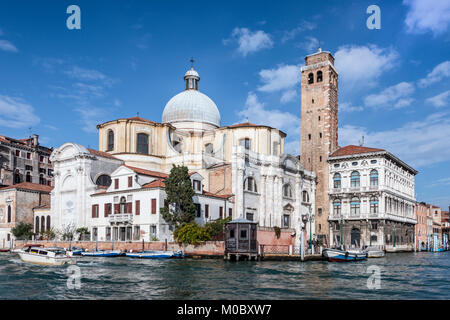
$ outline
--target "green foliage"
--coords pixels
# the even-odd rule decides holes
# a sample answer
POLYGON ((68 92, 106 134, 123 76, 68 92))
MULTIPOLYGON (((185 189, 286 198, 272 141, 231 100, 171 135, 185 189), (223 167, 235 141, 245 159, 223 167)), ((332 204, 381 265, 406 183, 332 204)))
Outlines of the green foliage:
POLYGON ((176 229, 173 234, 177 242, 181 243, 185 243, 192 244, 196 245, 204 241, 211 240, 211 236, 208 231, 206 227, 199 226, 195 222, 191 222, 183 225, 176 229))
POLYGON ((150 241, 159 241, 159 240, 156 236, 152 236, 150 239, 150 241))
POLYGON ((62 240, 73 240, 77 232, 75 226, 74 228, 73 224, 68 224, 68 225, 63 226, 61 230, 57 231, 57 233, 62 240))
POLYGON ((208 222, 205 225, 205 227, 212 238, 213 237, 223 233, 225 230, 225 224, 231 221, 233 219, 230 217, 228 217, 224 219, 219 219, 214 221, 208 222))
POLYGON ((274 229, 277 239, 279 239, 281 234, 281 228, 277 226, 274 226, 274 229))
POLYGON ((33 228, 32 224, 28 223, 26 223, 22 221, 18 223, 15 227, 11 229, 11 231, 15 238, 19 240, 31 240, 32 237, 34 233, 32 232, 33 228))
POLYGON ((55 228, 49 228, 51 229, 47 229, 43 234, 44 239, 48 240, 52 240, 55 239, 56 235, 56 233, 54 229, 55 228))
POLYGON ((76 229, 76 233, 80 235, 79 236, 78 240, 83 240, 84 236, 86 236, 90 234, 89 229, 86 227, 81 227, 76 229))
POLYGON ((171 205, 168 207, 164 207, 160 209, 161 214, 165 221, 177 228, 183 224, 191 223, 195 218, 195 212, 196 208, 192 198, 195 193, 192 186, 187 167, 174 165, 171 170, 169 177, 165 181, 165 189, 167 196, 167 202, 171 205))

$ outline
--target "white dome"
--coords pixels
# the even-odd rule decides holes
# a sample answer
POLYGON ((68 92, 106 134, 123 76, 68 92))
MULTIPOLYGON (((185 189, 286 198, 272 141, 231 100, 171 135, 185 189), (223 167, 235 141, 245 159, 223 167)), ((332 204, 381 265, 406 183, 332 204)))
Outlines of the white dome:
POLYGON ((178 94, 169 100, 165 107, 162 117, 162 122, 165 123, 184 122, 189 121, 207 123, 220 127, 220 113, 215 103, 207 96, 197 90, 187 90, 178 94))

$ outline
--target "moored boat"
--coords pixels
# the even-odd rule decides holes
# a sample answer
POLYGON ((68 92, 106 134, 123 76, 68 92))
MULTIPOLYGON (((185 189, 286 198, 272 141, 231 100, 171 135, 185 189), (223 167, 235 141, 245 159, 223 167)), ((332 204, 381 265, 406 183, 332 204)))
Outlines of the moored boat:
POLYGON ((80 255, 81 255, 84 250, 84 249, 76 247, 72 247, 71 250, 68 250, 67 253, 69 256, 80 255))
POLYGON ((96 251, 91 251, 81 252, 81 255, 84 256, 103 257, 117 257, 122 255, 122 252, 119 250, 100 250, 96 251))
POLYGON ((368 255, 369 254, 365 251, 359 250, 344 250, 331 248, 327 248, 322 251, 322 255, 330 261, 339 262, 344 262, 357 261, 366 260, 368 255))
POLYGON ((11 250, 2 248, 0 249, 0 253, 4 252, 2 253, 7 252, 8 252, 11 250))
POLYGON ((377 247, 369 247, 364 251, 367 251, 367 257, 370 258, 380 258, 385 256, 385 251, 380 249, 377 247))
MULTIPOLYGON (((148 259, 162 259, 175 258, 175 253, 171 251, 140 251, 138 252, 129 252, 125 253, 126 256, 131 258, 148 259)), ((176 257, 179 257, 179 253, 178 255, 176 257)))
POLYGON ((32 247, 28 247, 28 248, 18 253, 22 261, 39 265, 58 266, 69 264, 75 264, 76 262, 68 256, 63 248, 52 248, 32 247))

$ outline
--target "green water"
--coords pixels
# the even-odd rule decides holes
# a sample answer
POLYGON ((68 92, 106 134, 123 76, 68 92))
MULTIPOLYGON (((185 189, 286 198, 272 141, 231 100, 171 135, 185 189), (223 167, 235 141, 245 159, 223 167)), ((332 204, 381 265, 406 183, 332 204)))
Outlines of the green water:
POLYGON ((77 259, 80 275, 80 289, 68 288, 68 267, 46 267, 33 265, 22 262, 17 254, 0 253, 0 299, 392 299, 450 299, 450 251, 441 253, 403 253, 389 254, 383 258, 351 263, 307 262, 282 262, 272 261, 250 262, 231 262, 220 260, 137 260, 124 257, 114 258, 103 258, 81 257, 77 259), (367 271, 370 266, 380 271, 380 288, 371 290, 367 285, 372 273, 367 271))

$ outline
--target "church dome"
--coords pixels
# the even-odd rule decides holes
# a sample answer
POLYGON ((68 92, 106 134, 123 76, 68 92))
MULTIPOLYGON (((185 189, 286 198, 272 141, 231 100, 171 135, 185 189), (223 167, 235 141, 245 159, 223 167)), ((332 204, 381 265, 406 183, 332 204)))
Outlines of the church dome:
POLYGON ((162 123, 193 122, 205 123, 220 127, 220 113, 215 103, 207 96, 199 91, 198 90, 198 83, 200 78, 197 72, 192 68, 187 71, 184 77, 186 86, 186 90, 176 95, 167 103, 163 112, 162 119, 162 123))

